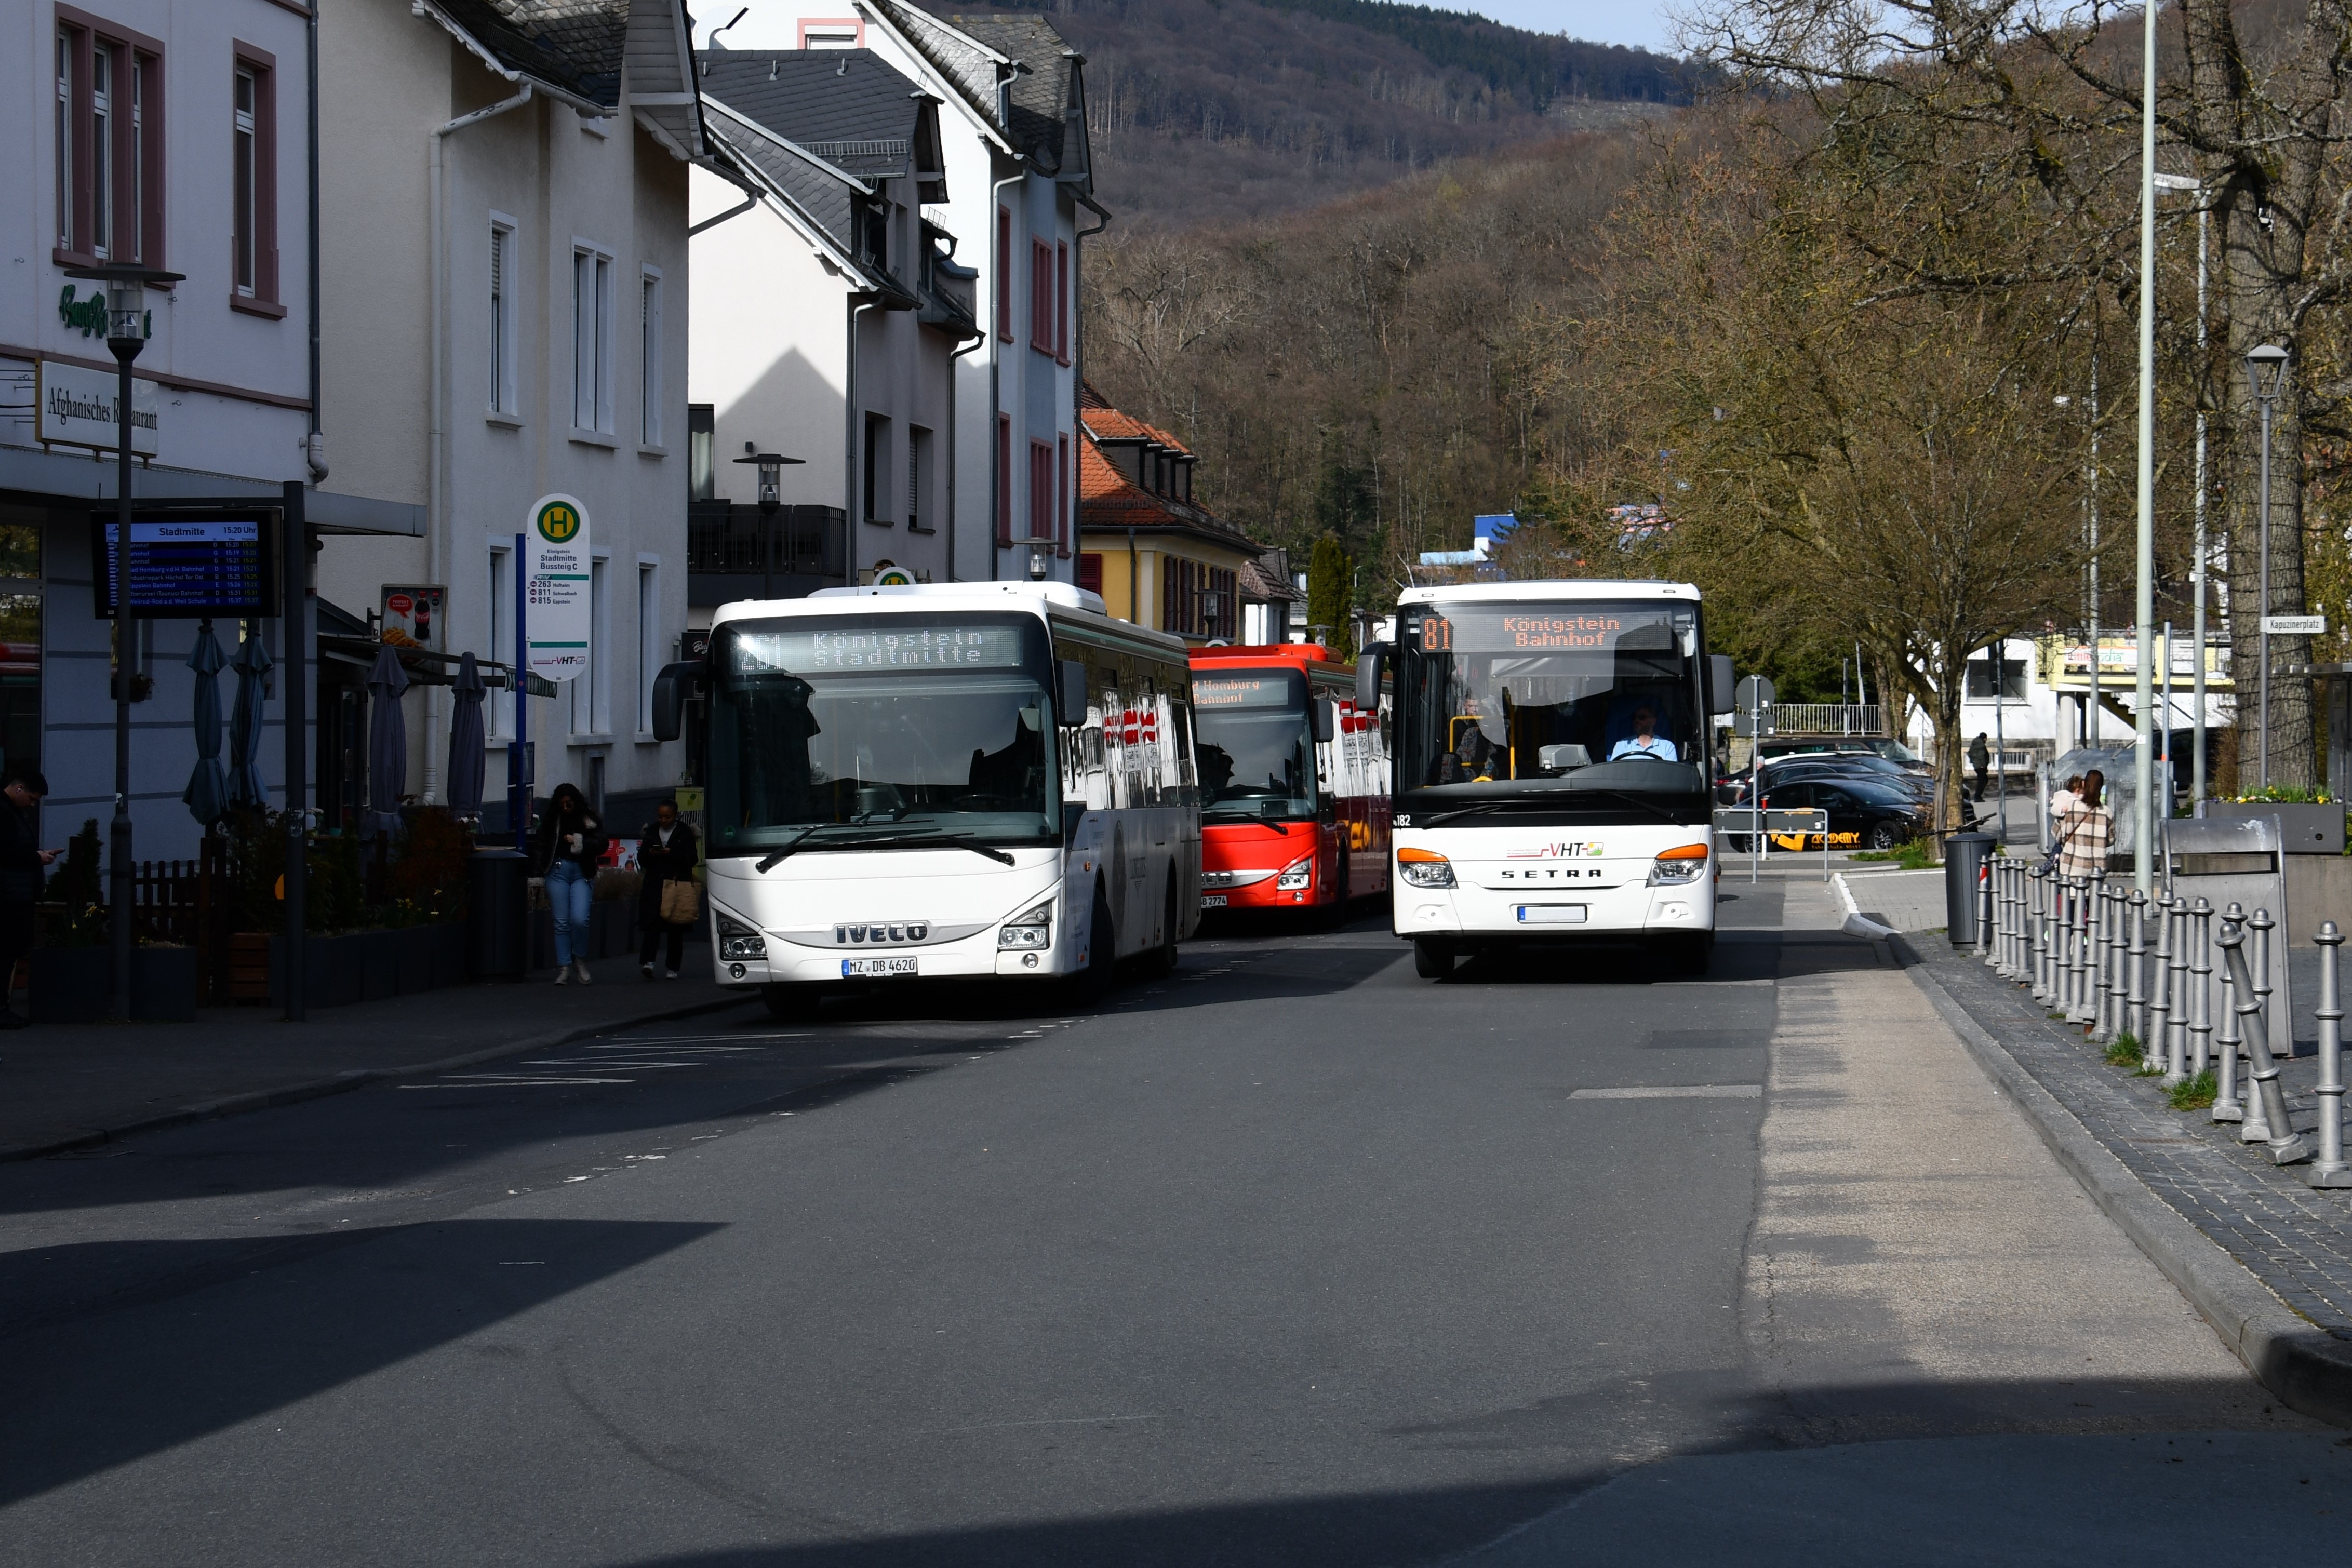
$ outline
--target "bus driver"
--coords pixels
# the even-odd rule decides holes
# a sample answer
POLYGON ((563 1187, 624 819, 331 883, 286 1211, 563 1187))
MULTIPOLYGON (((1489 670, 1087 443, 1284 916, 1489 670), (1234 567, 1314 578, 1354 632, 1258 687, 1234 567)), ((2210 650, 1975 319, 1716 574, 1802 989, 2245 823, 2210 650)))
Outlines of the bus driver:
POLYGON ((1673 741, 1654 736, 1655 715, 1649 706, 1636 708, 1633 717, 1635 735, 1618 741, 1609 753, 1608 760, 1644 758, 1671 761, 1678 760, 1677 752, 1673 741))

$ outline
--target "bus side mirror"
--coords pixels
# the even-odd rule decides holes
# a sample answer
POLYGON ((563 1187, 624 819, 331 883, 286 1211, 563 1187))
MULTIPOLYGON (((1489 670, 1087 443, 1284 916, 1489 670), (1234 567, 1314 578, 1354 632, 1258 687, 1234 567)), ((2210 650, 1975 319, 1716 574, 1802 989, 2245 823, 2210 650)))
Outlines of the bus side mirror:
POLYGON ((1355 706, 1364 713, 1375 713, 1379 707, 1383 665, 1390 650, 1386 643, 1375 643, 1363 650, 1357 662, 1355 706))
POLYGON ((1334 738, 1336 732, 1336 710, 1333 702, 1328 698, 1317 698, 1311 706, 1311 719, 1314 742, 1318 744, 1328 743, 1334 738))
POLYGON ((706 665, 703 660, 691 660, 667 664, 656 676, 652 696, 653 730, 657 741, 677 740, 682 732, 683 705, 702 685, 706 665))
POLYGON ((1062 660, 1056 662, 1056 685, 1055 696, 1058 727, 1072 728, 1083 727, 1086 722, 1087 708, 1087 665, 1082 661, 1062 660))
POLYGON ((1712 654, 1707 657, 1707 711, 1710 715, 1735 711, 1736 706, 1736 683, 1732 660, 1728 655, 1712 654))

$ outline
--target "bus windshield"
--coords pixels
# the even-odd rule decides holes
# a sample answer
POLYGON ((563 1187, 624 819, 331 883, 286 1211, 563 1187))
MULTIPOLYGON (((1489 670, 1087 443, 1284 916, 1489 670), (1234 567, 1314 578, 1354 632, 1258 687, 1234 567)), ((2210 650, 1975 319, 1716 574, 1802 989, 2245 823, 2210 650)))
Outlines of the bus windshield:
POLYGON ((1407 691, 1399 779, 1407 791, 1453 786, 1520 786, 1505 793, 1546 793, 1580 787, 1574 777, 1582 769, 1609 764, 1589 780, 1615 789, 1685 791, 1706 757, 1697 680, 1699 633, 1696 607, 1686 603, 1560 603, 1434 605, 1406 622, 1402 663, 1407 691))
POLYGON ((1311 819, 1318 810, 1316 768, 1304 676, 1295 671, 1276 668, 1193 675, 1192 686, 1197 727, 1196 747, 1204 821, 1311 819))
POLYGON ((711 853, 747 853, 772 848, 818 828, 810 847, 869 839, 913 841, 930 832, 995 841, 1035 841, 1058 838, 1053 714, 1042 675, 1048 665, 1045 629, 1029 618, 964 614, 922 618, 816 618, 729 623, 713 638, 709 796, 711 853))

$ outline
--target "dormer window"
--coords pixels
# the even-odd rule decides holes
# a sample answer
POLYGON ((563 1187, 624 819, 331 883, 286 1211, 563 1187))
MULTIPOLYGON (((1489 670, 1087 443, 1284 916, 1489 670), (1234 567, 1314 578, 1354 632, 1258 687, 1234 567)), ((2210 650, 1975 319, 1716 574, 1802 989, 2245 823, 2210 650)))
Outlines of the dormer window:
POLYGON ((869 204, 860 209, 860 240, 862 256, 877 268, 887 269, 889 252, 888 239, 889 219, 887 207, 878 204, 869 204))

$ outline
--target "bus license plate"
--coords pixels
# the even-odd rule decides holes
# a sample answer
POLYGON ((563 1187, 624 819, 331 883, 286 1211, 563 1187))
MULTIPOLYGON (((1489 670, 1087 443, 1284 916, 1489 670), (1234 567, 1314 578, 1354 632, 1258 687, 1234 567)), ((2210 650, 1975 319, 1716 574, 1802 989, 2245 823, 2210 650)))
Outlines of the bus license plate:
POLYGON ((919 974, 919 960, 914 956, 843 958, 841 962, 843 978, 911 976, 919 974))
POLYGON ((1228 907, 1228 894, 1202 894, 1202 909, 1228 907))
POLYGON ((1585 923, 1588 906, 1565 904, 1517 905, 1517 918, 1520 924, 1576 925, 1585 923))

